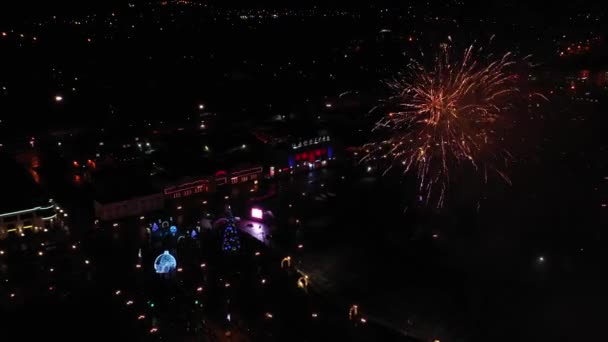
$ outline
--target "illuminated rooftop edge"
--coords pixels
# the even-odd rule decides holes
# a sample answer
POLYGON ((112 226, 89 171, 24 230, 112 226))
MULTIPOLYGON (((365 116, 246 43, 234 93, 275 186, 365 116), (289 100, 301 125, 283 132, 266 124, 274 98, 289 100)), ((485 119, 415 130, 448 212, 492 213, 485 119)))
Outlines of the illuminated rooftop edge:
POLYGON ((12 216, 15 215, 32 212, 39 210, 46 210, 50 209, 54 207, 54 205, 49 205, 51 206, 45 207, 40 206, 30 209, 29 209, 18 211, 8 213, 0 214, 0 217, 12 216))

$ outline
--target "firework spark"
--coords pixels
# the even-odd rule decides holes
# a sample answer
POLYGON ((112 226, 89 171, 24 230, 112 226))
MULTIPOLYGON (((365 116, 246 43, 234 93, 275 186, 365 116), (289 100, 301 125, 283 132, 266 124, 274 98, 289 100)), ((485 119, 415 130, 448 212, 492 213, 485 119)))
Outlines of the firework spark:
POLYGON ((361 161, 387 162, 385 173, 397 166, 405 173, 415 171, 419 181, 419 190, 426 203, 433 202, 439 207, 443 206, 450 181, 450 170, 459 165, 469 164, 487 181, 488 172, 494 172, 510 184, 510 179, 496 161, 501 160, 504 165, 511 155, 500 147, 499 124, 509 111, 514 95, 519 90, 515 85, 517 77, 512 70, 518 60, 510 53, 498 58, 481 59, 476 56, 482 51, 472 46, 466 48, 462 56, 454 58, 451 53, 452 49, 449 44, 442 44, 431 68, 425 68, 421 63, 413 62, 398 78, 387 83, 393 94, 386 102, 397 106, 398 110, 389 113, 376 123, 375 130, 382 129, 389 131, 389 136, 379 142, 368 143, 365 147, 368 152, 361 161))

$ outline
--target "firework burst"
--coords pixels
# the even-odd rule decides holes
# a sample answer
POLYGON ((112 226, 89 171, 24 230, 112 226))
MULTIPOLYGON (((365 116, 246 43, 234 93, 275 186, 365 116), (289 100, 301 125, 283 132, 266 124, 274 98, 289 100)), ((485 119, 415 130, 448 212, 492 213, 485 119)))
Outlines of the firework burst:
POLYGON ((501 140, 499 125, 510 111, 512 101, 518 90, 515 84, 517 77, 512 70, 517 63, 526 59, 518 60, 510 52, 498 58, 479 59, 481 49, 470 46, 458 57, 451 55, 451 45, 442 44, 430 69, 417 62, 412 62, 405 71, 387 83, 393 94, 385 103, 396 106, 397 110, 389 113, 376 123, 375 130, 387 130, 390 136, 378 142, 369 143, 365 147, 368 152, 361 161, 368 162, 375 161, 387 165, 385 173, 398 166, 403 173, 416 172, 418 180, 420 194, 427 204, 436 203, 438 207, 443 206, 450 181, 450 169, 468 164, 487 182, 488 173, 495 173, 510 184, 510 180, 503 168, 511 155, 498 144, 501 140))

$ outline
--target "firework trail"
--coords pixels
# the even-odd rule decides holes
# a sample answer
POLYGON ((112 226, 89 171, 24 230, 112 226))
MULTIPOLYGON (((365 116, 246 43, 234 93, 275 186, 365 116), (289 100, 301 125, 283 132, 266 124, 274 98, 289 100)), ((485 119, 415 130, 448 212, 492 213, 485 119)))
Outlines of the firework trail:
POLYGON ((364 146, 367 152, 361 161, 366 162, 374 161, 387 164, 385 173, 397 166, 403 173, 416 172, 419 183, 419 190, 427 205, 432 202, 439 207, 443 206, 450 181, 450 170, 468 163, 487 182, 488 173, 495 173, 510 184, 510 180, 503 168, 498 165, 507 163, 511 155, 499 145, 501 137, 497 128, 502 119, 509 114, 514 96, 519 91, 516 85, 517 76, 512 70, 515 64, 525 60, 518 60, 510 53, 497 57, 479 58, 481 48, 477 49, 471 44, 459 57, 451 55, 452 47, 447 44, 442 44, 430 68, 413 61, 405 71, 387 83, 392 93, 385 103, 394 105, 399 109, 389 113, 376 123, 374 130, 384 130, 388 132, 388 137, 378 142, 369 143, 364 146))

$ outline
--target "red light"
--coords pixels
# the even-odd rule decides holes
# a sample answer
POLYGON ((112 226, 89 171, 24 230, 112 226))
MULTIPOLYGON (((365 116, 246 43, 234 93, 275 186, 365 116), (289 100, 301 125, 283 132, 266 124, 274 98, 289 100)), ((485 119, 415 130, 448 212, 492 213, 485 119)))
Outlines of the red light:
POLYGON ((306 154, 305 152, 301 154, 301 158, 304 159, 306 159, 308 155, 307 156, 307 152, 306 154))
POLYGON ((80 164, 76 161, 73 161, 73 163, 74 167, 78 167, 79 165, 80 164))
POLYGON ((295 159, 297 161, 301 160, 300 159, 300 154, 296 154, 295 159))
POLYGON ((320 156, 322 152, 320 151, 322 150, 318 149, 315 151, 316 156, 320 156))

